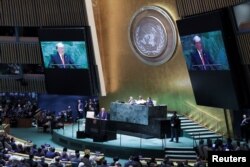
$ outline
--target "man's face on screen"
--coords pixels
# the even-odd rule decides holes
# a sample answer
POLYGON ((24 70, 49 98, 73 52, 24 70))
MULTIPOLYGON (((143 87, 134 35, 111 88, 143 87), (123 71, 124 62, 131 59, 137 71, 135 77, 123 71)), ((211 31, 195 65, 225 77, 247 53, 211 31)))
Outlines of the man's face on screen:
POLYGON ((57 50, 60 55, 63 55, 64 53, 64 47, 58 47, 57 50))
POLYGON ((197 50, 202 50, 202 43, 200 42, 195 42, 195 46, 197 50))

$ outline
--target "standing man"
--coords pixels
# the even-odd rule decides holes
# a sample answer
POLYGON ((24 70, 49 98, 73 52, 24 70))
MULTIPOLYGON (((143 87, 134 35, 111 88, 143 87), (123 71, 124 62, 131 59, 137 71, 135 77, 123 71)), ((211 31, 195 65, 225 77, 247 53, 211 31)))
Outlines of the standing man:
POLYGON ((71 107, 72 106, 68 106, 68 108, 66 110, 67 121, 69 122, 73 122, 73 113, 71 107))
POLYGON ((77 108, 78 114, 78 118, 83 118, 84 114, 85 116, 84 111, 84 107, 82 102, 79 98, 77 108))
POLYGON ((170 142, 173 142, 173 138, 175 137, 176 141, 177 144, 179 141, 180 125, 180 121, 179 117, 178 117, 176 112, 174 112, 172 117, 171 118, 170 122, 171 124, 171 138, 170 142))
POLYGON ((241 123, 241 132, 242 140, 244 137, 247 144, 249 139, 249 135, 248 132, 249 134, 250 124, 250 117, 246 117, 248 116, 245 114, 243 114, 243 119, 241 123))

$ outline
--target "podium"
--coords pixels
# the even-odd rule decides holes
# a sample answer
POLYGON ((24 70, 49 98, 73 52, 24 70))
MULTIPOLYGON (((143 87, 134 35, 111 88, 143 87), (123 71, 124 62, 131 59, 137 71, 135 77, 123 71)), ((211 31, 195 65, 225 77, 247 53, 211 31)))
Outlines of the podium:
POLYGON ((163 138, 167 135, 168 136, 170 132, 170 125, 169 121, 166 117, 167 111, 167 107, 166 105, 158 106, 151 106, 151 107, 144 105, 136 105, 138 104, 133 105, 125 103, 113 102, 112 102, 110 106, 110 124, 114 124, 113 125, 119 133, 122 133, 130 135, 137 136, 145 138, 155 137, 156 138, 163 138))
POLYGON ((115 140, 116 138, 116 129, 112 123, 110 121, 98 119, 92 118, 86 118, 85 127, 85 133, 86 137, 92 138, 94 142, 102 142, 111 140, 115 140))

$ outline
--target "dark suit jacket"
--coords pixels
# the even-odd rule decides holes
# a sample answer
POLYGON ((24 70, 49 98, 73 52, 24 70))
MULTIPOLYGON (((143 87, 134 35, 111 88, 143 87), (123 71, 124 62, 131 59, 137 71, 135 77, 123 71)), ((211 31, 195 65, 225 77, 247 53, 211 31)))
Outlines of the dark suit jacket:
POLYGON ((108 118, 108 113, 107 112, 103 112, 103 115, 102 112, 98 112, 100 113, 97 115, 98 120, 99 119, 107 120, 108 118))
POLYGON ((205 50, 203 50, 203 58, 205 63, 205 67, 203 64, 199 54, 197 50, 195 49, 191 54, 191 68, 189 69, 196 70, 214 70, 212 69, 216 70, 217 69, 215 65, 213 66, 214 63, 209 53, 205 50))
POLYGON ((59 54, 57 53, 53 55, 52 54, 51 59, 49 65, 49 67, 56 68, 76 68, 72 59, 70 56, 71 55, 65 54, 64 55, 64 60, 65 66, 64 66, 59 54))
POLYGON ((179 118, 180 117, 176 116, 173 115, 170 120, 171 126, 172 128, 175 128, 180 129, 180 127, 181 123, 179 118), (174 126, 172 126, 172 125, 173 125, 174 126))

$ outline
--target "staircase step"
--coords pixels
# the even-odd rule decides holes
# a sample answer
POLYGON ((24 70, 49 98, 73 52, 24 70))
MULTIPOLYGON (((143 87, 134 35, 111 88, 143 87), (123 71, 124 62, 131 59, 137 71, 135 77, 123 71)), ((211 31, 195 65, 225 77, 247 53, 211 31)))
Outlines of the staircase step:
POLYGON ((222 138, 222 135, 219 135, 216 134, 212 135, 203 135, 197 136, 193 136, 194 139, 201 139, 214 138, 222 138))
POLYGON ((181 127, 186 126, 198 126, 200 125, 194 122, 189 122, 191 123, 181 123, 181 127))
MULTIPOLYGON (((216 132, 211 131, 199 124, 184 116, 178 115, 180 120, 181 120, 181 128, 183 131, 183 135, 184 135, 189 138, 193 139, 195 145, 198 145, 200 139, 204 139, 204 140, 209 138, 212 140, 219 138, 222 138, 222 136, 215 133, 216 132)), ((166 148, 165 149, 165 155, 167 155, 171 160, 173 159, 181 161, 185 160, 194 161, 196 160, 197 156, 197 155, 193 147, 168 147, 166 148)), ((171 118, 172 114, 168 114, 168 117, 171 118)))
POLYGON ((216 134, 214 132, 207 130, 208 131, 199 132, 191 133, 187 133, 191 136, 195 136, 202 135, 209 135, 216 134))
POLYGON ((202 128, 189 129, 183 130, 187 133, 191 133, 198 132, 210 131, 208 129, 201 127, 202 128))
POLYGON ((182 130, 192 129, 205 128, 199 125, 194 125, 192 126, 188 126, 182 127, 182 130))
POLYGON ((187 120, 183 119, 185 120, 181 120, 181 123, 190 123, 194 121, 187 119, 185 119, 187 120))
POLYGON ((189 119, 188 118, 183 116, 179 116, 179 118, 181 121, 186 120, 191 120, 189 119))

